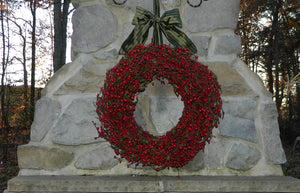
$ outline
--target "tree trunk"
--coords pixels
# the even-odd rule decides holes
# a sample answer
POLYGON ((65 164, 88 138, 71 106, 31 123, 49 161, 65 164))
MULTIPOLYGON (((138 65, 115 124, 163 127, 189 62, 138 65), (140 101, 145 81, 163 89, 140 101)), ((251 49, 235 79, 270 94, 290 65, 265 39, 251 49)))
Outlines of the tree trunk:
POLYGON ((275 96, 276 104, 278 111, 280 111, 281 101, 279 95, 280 91, 279 84, 279 78, 280 80, 279 71, 280 71, 279 66, 279 44, 278 37, 279 39, 278 19, 279 9, 281 8, 281 4, 282 4, 281 0, 277 0, 275 4, 275 10, 273 16, 272 30, 274 43, 273 46, 274 46, 274 50, 272 56, 273 56, 273 60, 275 67, 275 96))
POLYGON ((28 120, 29 113, 28 96, 28 74, 26 66, 27 64, 26 51, 27 39, 26 35, 27 31, 23 32, 23 30, 19 23, 15 21, 10 19, 10 21, 14 23, 14 24, 19 30, 19 34, 18 34, 22 40, 22 59, 19 59, 23 67, 23 82, 24 86, 23 91, 23 102, 25 107, 24 110, 24 117, 23 117, 25 121, 28 120))
POLYGON ((24 89, 23 93, 24 101, 24 107, 25 105, 24 114, 24 120, 28 120, 29 116, 28 118, 28 109, 29 111, 28 102, 28 75, 26 67, 26 37, 24 35, 20 35, 22 36, 23 44, 22 54, 23 60, 22 64, 23 66, 23 73, 24 89))
POLYGON ((62 36, 60 35, 62 32, 61 26, 62 28, 61 21, 61 0, 54 0, 54 47, 53 62, 54 72, 55 72, 60 68, 61 64, 61 52, 62 48, 61 46, 62 40, 62 36))
MULTIPOLYGON (((5 115, 4 111, 5 111, 5 89, 5 84, 4 79, 6 72, 6 65, 5 56, 6 52, 5 48, 6 48, 5 38, 4 19, 4 12, 2 8, 1 11, 1 28, 2 34, 1 32, 2 40, 2 68, 1 87, 1 92, 0 90, 1 98, 1 130, 3 133, 3 142, 1 143, 5 144, 7 143, 7 139, 8 135, 6 131, 5 115)), ((3 148, 3 162, 6 163, 7 159, 7 149, 5 148, 3 148)), ((1 6, 3 6, 3 1, 0 1, 1 2, 1 6)))
MULTIPOLYGON (((10 128, 9 123, 8 114, 9 108, 8 110, 7 93, 7 86, 5 81, 7 65, 8 65, 9 50, 5 48, 9 48, 9 32, 7 35, 5 31, 9 31, 9 27, 7 17, 6 18, 7 25, 5 30, 5 25, 4 21, 5 17, 3 8, 2 10, 1 8, 1 29, 2 33, 1 32, 2 40, 2 67, 1 88, 0 92, 1 98, 1 124, 0 126, 3 133, 3 142, 4 146, 3 151, 3 163, 6 164, 8 160, 8 150, 6 145, 9 143, 8 138, 9 130, 10 128)), ((0 1, 1 3, 1 7, 4 5, 4 1, 0 1)))
POLYGON ((35 61, 36 53, 36 16, 37 4, 37 0, 31 0, 31 5, 30 5, 32 16, 32 46, 31 65, 31 84, 30 103, 30 118, 32 121, 34 116, 35 98, 35 67, 36 59, 35 61))
POLYGON ((279 63, 278 52, 279 54, 278 47, 278 18, 279 10, 281 6, 281 0, 277 0, 272 2, 273 9, 272 14, 273 18, 272 22, 270 38, 269 37, 270 54, 269 58, 270 58, 269 62, 270 62, 267 66, 267 72, 269 76, 269 80, 268 82, 269 86, 269 90, 273 95, 274 93, 274 88, 273 67, 275 67, 275 93, 276 105, 278 109, 279 89, 279 63))
POLYGON ((269 59, 268 64, 266 64, 267 68, 266 73, 267 71, 268 79, 269 92, 273 95, 274 91, 273 84, 274 80, 273 75, 273 67, 271 59, 270 61, 269 59))
POLYGON ((68 12, 69 10, 70 0, 64 0, 63 4, 62 6, 61 0, 54 0, 54 49, 53 60, 54 72, 55 72, 59 69, 65 64, 66 60, 66 52, 67 32, 68 12))
MULTIPOLYGON (((299 81, 296 82, 296 103, 295 108, 296 108, 294 113, 295 115, 295 120, 300 122, 300 82, 299 84, 300 80, 300 76, 298 79, 299 81)), ((299 60, 296 60, 300 57, 299 55, 299 51, 296 51, 295 61, 294 74, 295 76, 299 74, 300 73, 300 69, 299 60)))

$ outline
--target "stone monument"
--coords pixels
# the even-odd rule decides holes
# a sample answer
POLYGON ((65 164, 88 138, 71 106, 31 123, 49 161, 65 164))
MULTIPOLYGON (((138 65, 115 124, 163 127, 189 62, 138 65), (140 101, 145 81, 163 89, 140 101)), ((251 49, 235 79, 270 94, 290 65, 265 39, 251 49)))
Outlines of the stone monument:
MULTIPOLYGON (((160 0, 163 11, 179 7, 184 26, 182 30, 191 38, 197 47, 199 61, 209 67, 217 76, 222 89, 222 97, 225 116, 218 128, 214 129, 212 141, 206 147, 204 152, 199 152, 191 162, 179 170, 167 169, 158 172, 148 168, 127 166, 127 161, 120 162, 114 158, 114 153, 109 143, 101 139, 94 139, 98 134, 92 122, 98 120, 95 108, 96 96, 104 82, 106 71, 114 66, 119 60, 118 50, 133 28, 131 22, 137 5, 152 11, 152 0, 129 0, 122 5, 117 5, 111 0, 71 0, 76 9, 72 19, 73 28, 72 43, 72 62, 61 68, 52 78, 42 92, 42 97, 36 104, 34 121, 31 128, 31 139, 29 144, 18 147, 19 176, 9 181, 7 193, 18 192, 144 192, 255 192, 280 192, 284 191, 295 192, 300 189, 299 181, 283 176, 281 166, 286 160, 279 136, 279 129, 277 119, 277 111, 271 95, 265 88, 259 77, 251 71, 238 57, 241 51, 241 41, 239 36, 234 33, 237 24, 239 9, 239 0, 213 0, 203 1, 201 7, 193 8, 184 0, 160 0), (176 178, 180 175, 181 179, 176 178)), ((149 86, 141 96, 135 114, 136 121, 145 129, 157 135, 162 135, 176 125, 184 106, 169 86, 157 84, 157 86, 149 86)))

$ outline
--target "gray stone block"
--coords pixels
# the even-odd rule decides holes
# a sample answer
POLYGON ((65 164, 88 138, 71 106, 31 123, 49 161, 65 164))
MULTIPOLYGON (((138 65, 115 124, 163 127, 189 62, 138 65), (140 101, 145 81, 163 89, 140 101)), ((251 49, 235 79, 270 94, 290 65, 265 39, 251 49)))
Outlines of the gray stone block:
POLYGON ((259 160, 260 160, 261 156, 260 152, 257 149, 244 144, 234 144, 231 149, 228 156, 226 164, 226 166, 232 169, 237 170, 248 170, 255 166, 259 160))
POLYGON ((182 115, 182 113, 184 106, 183 102, 177 98, 174 93, 174 97, 170 96, 152 96, 150 97, 151 101, 150 106, 150 119, 155 127, 159 135, 163 135, 168 131, 169 131, 174 128, 177 124, 179 120, 179 119, 182 115))
POLYGON ((173 9, 179 6, 180 6, 180 1, 182 0, 161 0, 161 2, 163 6, 164 9, 167 10, 173 9))
POLYGON ((282 147, 280 136, 278 121, 278 114, 275 103, 274 102, 270 100, 270 102, 263 102, 258 105, 258 118, 261 125, 262 138, 264 147, 264 154, 268 163, 273 164, 282 164, 286 162, 286 159, 284 151, 282 147))
MULTIPOLYGON (((147 131, 153 135, 158 136, 159 134, 157 130, 150 119, 150 100, 149 96, 145 95, 146 90, 138 96, 139 99, 137 105, 136 104, 136 109, 134 113, 134 117, 138 125, 141 126, 144 131, 147 131)), ((147 86, 147 88, 146 91, 148 88, 147 86)))
POLYGON ((234 35, 229 35, 221 36, 217 37, 215 44, 214 54, 218 54, 222 55, 233 54, 239 55, 241 52, 241 40, 240 36, 236 35, 232 34, 234 35))
POLYGON ((235 29, 237 25, 239 10, 239 0, 208 0, 210 1, 203 2, 201 6, 197 8, 190 7, 187 3, 183 10, 183 21, 186 25, 188 30, 191 32, 201 32, 212 31, 216 29, 224 28, 235 29))
POLYGON ((175 93, 174 92, 174 87, 172 85, 168 84, 168 81, 166 80, 164 80, 164 84, 157 80, 155 80, 152 82, 154 85, 149 84, 146 89, 142 94, 149 95, 167 96, 176 97, 175 93))
POLYGON ((193 159, 194 160, 190 161, 187 165, 185 165, 182 169, 190 171, 199 171, 199 170, 204 168, 204 152, 200 150, 197 154, 193 159))
POLYGON ((95 58, 103 60, 111 59, 115 59, 118 58, 118 53, 117 49, 109 49, 111 50, 101 51, 100 51, 94 54, 95 58))
MULTIPOLYGON (((146 108, 145 105, 148 107, 148 104, 143 104, 143 106, 141 105, 141 101, 140 99, 136 106, 136 108, 134 112, 134 116, 136 123, 144 129, 146 129, 147 125, 145 119, 147 115, 145 115, 149 113, 150 112, 146 112, 144 111, 148 111, 149 108, 146 108)), ((145 101, 142 102, 145 103, 145 101)))
POLYGON ((300 180, 291 177, 273 176, 257 176, 253 177, 239 176, 183 176, 179 179, 175 176, 171 177, 145 176, 139 176, 135 177, 131 176, 18 176, 8 182, 8 192, 25 192, 29 193, 44 192, 58 193, 67 192, 98 192, 100 193, 109 192, 171 192, 175 193, 190 192, 246 192, 250 193, 257 192, 268 192, 272 193, 279 192, 299 192, 300 186, 300 180))
POLYGON ((71 152, 67 152, 56 148, 47 147, 43 146, 25 145, 18 147, 18 164, 21 169, 30 169, 51 170, 55 170, 60 169, 67 166, 73 159, 73 155, 71 152))
MULTIPOLYGON (((127 0, 125 4, 121 5, 118 5, 113 2, 113 0, 106 0, 106 2, 107 4, 116 6, 120 7, 124 7, 132 10, 135 11, 135 8, 138 6, 148 10, 151 11, 153 10, 153 2, 148 0, 127 0)), ((117 0, 115 1, 120 3, 124 1, 125 0, 117 0)))
POLYGON ((250 120, 253 120, 254 122, 254 117, 256 105, 256 101, 254 99, 245 97, 237 97, 233 98, 223 98, 223 105, 222 107, 226 115, 227 114, 232 115, 232 116, 250 120))
MULTIPOLYGON (((162 95, 146 95, 146 93, 153 93, 153 88, 149 89, 153 86, 148 86, 145 92, 138 96, 139 100, 136 106, 136 111, 135 109, 134 116, 136 121, 144 130, 149 132, 153 135, 158 136, 164 135, 168 131, 174 128, 178 124, 179 119, 182 115, 182 113, 184 106, 183 102, 175 96, 174 92, 171 90, 173 95, 165 95, 165 90, 160 89, 162 95)), ((167 90, 171 87, 165 87, 167 90)))
POLYGON ((58 102, 46 97, 42 97, 42 98, 38 100, 35 107, 35 111, 34 120, 31 126, 31 141, 41 141, 52 127, 54 122, 58 117, 61 111, 61 107, 59 103, 58 102))
POLYGON ((208 65, 209 69, 211 70, 217 75, 219 84, 221 85, 222 95, 223 97, 228 96, 232 97, 251 96, 255 95, 255 94, 251 89, 243 77, 233 68, 227 63, 223 62, 217 62, 211 63, 213 62, 209 63, 205 63, 203 64, 208 65))
MULTIPOLYGON (((111 63, 98 63, 94 61, 93 61, 86 64, 76 73, 67 80, 61 86, 55 93, 57 95, 65 95, 83 93, 98 93, 105 80, 105 75, 108 70, 115 64, 111 63)), ((60 75, 63 76, 64 74, 60 75)))
POLYGON ((97 169, 107 169, 111 168, 116 165, 117 165, 118 161, 118 160, 114 158, 115 154, 112 148, 108 144, 104 144, 100 147, 95 149, 84 153, 81 155, 79 157, 75 164, 75 167, 79 169, 90 169, 88 170, 97 169))
POLYGON ((96 129, 92 122, 98 120, 97 118, 95 102, 96 98, 90 97, 84 97, 82 98, 74 99, 70 104, 65 110, 59 118, 57 124, 53 127, 52 139, 53 143, 57 144, 66 145, 79 145, 93 143, 104 140, 100 138, 96 140, 94 138, 98 136, 96 129))
POLYGON ((205 158, 204 156, 205 162, 205 166, 209 169, 220 169, 223 167, 224 163, 224 161, 227 150, 229 144, 227 143, 224 142, 226 141, 216 138, 212 138, 210 144, 206 144, 205 151, 204 150, 205 158))
POLYGON ((240 97, 239 98, 227 99, 223 99, 223 109, 225 113, 224 119, 221 122, 219 126, 221 136, 229 137, 233 137, 245 140, 252 142, 257 142, 258 140, 257 131, 255 126, 254 117, 255 110, 256 106, 256 102, 252 99, 248 98, 240 97))
POLYGON ((254 120, 250 120, 237 117, 235 117, 229 114, 225 114, 224 118, 221 122, 219 126, 220 131, 220 135, 226 137, 233 137, 245 140, 252 142, 256 142, 258 141, 257 132, 255 126, 254 120))
POLYGON ((72 20, 73 27, 72 44, 72 50, 74 57, 78 53, 82 52, 83 53, 87 53, 96 51, 99 49, 103 48, 112 42, 115 38, 117 34, 117 30, 118 24, 116 18, 111 11, 104 6, 99 4, 94 5, 81 7, 80 7, 74 12, 72 20))
POLYGON ((209 46, 209 45, 211 38, 210 36, 191 36, 191 39, 196 46, 197 48, 197 52, 198 50, 197 54, 199 54, 201 56, 206 56, 208 52, 209 46))

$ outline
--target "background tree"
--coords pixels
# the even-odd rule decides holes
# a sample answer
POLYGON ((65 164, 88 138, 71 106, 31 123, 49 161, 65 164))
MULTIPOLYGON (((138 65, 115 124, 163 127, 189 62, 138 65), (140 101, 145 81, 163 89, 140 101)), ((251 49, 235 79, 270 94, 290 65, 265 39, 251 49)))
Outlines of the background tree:
MULTIPOLYGON (((9 53, 9 49, 7 48, 10 48, 9 43, 9 34, 7 31, 9 30, 7 13, 8 15, 7 6, 7 2, 3 1, 0 2, 1 10, 1 16, 0 21, 1 19, 1 25, 2 55, 2 65, 1 88, 0 92, 1 100, 1 132, 4 137, 1 141, 3 145, 4 144, 8 144, 8 135, 10 124, 9 126, 8 116, 8 112, 7 110, 9 105, 7 98, 8 95, 6 87, 6 79, 5 81, 6 75, 6 70, 8 65, 9 53)), ((7 148, 3 148, 3 162, 6 163, 7 161, 7 157, 8 151, 7 153, 7 148)))
POLYGON ((27 62, 28 58, 26 48, 27 50, 27 30, 23 29, 27 29, 26 25, 29 25, 28 21, 27 21, 22 18, 17 18, 13 17, 13 18, 9 20, 13 23, 16 28, 11 31, 15 38, 16 36, 19 37, 20 42, 21 52, 20 56, 16 54, 13 58, 13 62, 16 61, 20 63, 21 63, 23 70, 23 81, 22 79, 23 84, 23 88, 22 101, 21 103, 23 107, 23 112, 20 112, 22 115, 23 124, 27 126, 28 127, 29 125, 27 124, 31 121, 24 121, 26 120, 30 120, 30 110, 28 92, 29 88, 28 83, 28 77, 27 62))
POLYGON ((67 36, 67 26, 69 11, 70 0, 63 0, 63 2, 60 0, 54 0, 54 51, 53 60, 54 72, 55 72, 63 66, 66 62, 66 56, 67 36))
POLYGON ((241 9, 237 33, 241 35, 242 41, 242 52, 241 57, 251 70, 258 73, 264 81, 267 88, 273 95, 279 114, 279 120, 281 131, 282 139, 291 143, 296 136, 300 135, 299 125, 300 123, 300 102, 299 98, 300 94, 299 82, 290 83, 299 72, 299 51, 300 47, 299 36, 299 1, 293 0, 241 0, 241 9))
POLYGON ((36 68, 40 66, 44 57, 48 57, 48 62, 52 68, 51 56, 47 53, 42 53, 44 50, 52 50, 47 41, 51 42, 51 33, 43 33, 51 30, 44 21, 40 21, 45 19, 45 14, 42 14, 42 17, 37 14, 38 9, 42 8, 50 12, 49 1, 17 0, 0 0, 0 35, 1 39, 0 48, 1 67, 0 72, 1 77, 0 84, 0 140, 0 193, 3 190, 1 185, 18 171, 16 153, 17 145, 27 143, 29 139, 30 127, 32 120, 29 115, 33 116, 33 111, 34 107, 30 108, 30 103, 34 105, 39 96, 40 88, 36 88, 37 82, 35 74, 36 68), (29 89, 29 76, 31 76, 30 83, 32 89, 29 89), (28 13, 32 15, 32 17, 28 17, 28 13), (43 47, 48 45, 47 49, 43 47), (15 77, 20 77, 20 80, 15 77))
POLYGON ((32 34, 31 41, 31 82, 30 107, 30 118, 32 121, 34 116, 35 98, 35 74, 36 56, 36 19, 37 21, 36 15, 37 7, 38 3, 36 2, 39 0, 30 0, 30 8, 32 16, 32 29, 31 36, 32 34))

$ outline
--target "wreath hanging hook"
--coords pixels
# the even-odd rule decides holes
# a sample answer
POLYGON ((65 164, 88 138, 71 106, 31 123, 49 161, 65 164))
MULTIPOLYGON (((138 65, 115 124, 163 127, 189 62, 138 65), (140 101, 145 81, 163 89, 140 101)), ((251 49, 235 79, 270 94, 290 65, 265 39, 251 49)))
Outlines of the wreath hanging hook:
POLYGON ((200 7, 203 1, 209 1, 207 0, 199 0, 199 3, 195 5, 194 5, 189 1, 191 0, 187 0, 187 2, 190 6, 195 8, 200 7))
MULTIPOLYGON (((187 0, 187 2, 190 6, 195 8, 200 7, 203 1, 209 1, 207 0, 199 0, 199 3, 195 5, 190 2, 190 0, 187 0)), ((117 5, 123 5, 128 1, 126 0, 122 0, 124 1, 120 3, 115 0, 112 1, 117 5)))
POLYGON ((122 0, 124 1, 120 3, 115 0, 112 1, 117 5, 123 5, 128 1, 126 0, 122 0))

